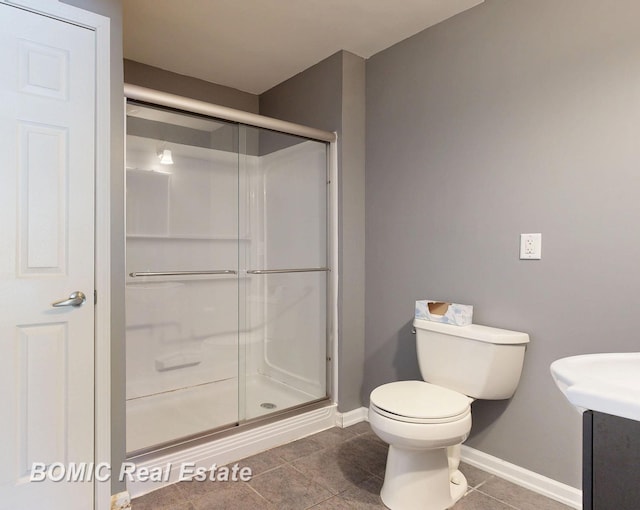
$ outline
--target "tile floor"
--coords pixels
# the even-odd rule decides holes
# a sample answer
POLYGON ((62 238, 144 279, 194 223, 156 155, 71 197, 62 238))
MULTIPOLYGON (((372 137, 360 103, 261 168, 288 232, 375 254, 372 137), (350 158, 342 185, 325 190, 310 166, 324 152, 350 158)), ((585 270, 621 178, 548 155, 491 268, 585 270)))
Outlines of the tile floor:
MULTIPOLYGON (((133 500, 133 510, 295 510, 384 509, 379 494, 384 474, 387 446, 372 433, 367 422, 343 429, 334 428, 238 461, 240 467, 251 466, 253 476, 249 482, 181 482, 133 500)), ((452 508, 460 510, 561 510, 569 507, 513 484, 495 476, 463 463, 461 469, 469 483, 469 492, 452 508)))

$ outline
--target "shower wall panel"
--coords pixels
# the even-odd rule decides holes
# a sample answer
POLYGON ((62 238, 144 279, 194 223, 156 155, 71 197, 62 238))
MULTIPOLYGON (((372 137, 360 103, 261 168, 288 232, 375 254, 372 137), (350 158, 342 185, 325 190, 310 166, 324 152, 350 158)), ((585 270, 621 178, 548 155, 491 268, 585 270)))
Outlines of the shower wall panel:
MULTIPOLYGON (((318 142, 297 140, 293 143, 290 136, 285 147, 260 156, 252 183, 252 189, 256 198, 253 204, 252 229, 258 242, 247 267, 272 270, 322 268, 327 266, 326 228, 327 176, 326 145, 318 142)), ((257 374, 266 376, 306 395, 302 401, 323 398, 326 394, 326 290, 327 272, 296 272, 251 276, 252 299, 248 302, 250 330, 247 367, 257 374)), ((277 135, 268 133, 272 147, 277 135)))
MULTIPOLYGON (((154 154, 157 141, 130 136, 127 141, 127 171, 127 272, 151 272, 196 271, 210 269, 237 269, 237 154, 196 147, 173 146, 174 165, 151 171, 144 169, 155 164, 144 160, 145 155, 154 154)), ((237 377, 237 285, 234 277, 167 276, 148 278, 128 278, 127 287, 127 397, 131 399, 191 386, 237 377)))

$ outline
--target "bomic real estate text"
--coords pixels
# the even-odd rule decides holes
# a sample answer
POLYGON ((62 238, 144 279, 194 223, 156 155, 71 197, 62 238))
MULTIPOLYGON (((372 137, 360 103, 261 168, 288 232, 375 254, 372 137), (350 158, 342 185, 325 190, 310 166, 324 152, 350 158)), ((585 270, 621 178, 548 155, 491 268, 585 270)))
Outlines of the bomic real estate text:
MULTIPOLYGON (((237 463, 231 466, 218 466, 214 463, 210 466, 199 466, 194 462, 184 462, 176 466, 170 463, 160 466, 150 467, 138 466, 132 462, 123 462, 117 474, 119 481, 143 482, 196 481, 215 481, 219 482, 238 481, 249 481, 252 476, 252 469, 246 466, 240 467, 237 463), (172 480, 171 476, 174 471, 178 472, 178 477, 172 480)), ((34 462, 31 467, 29 482, 38 482, 48 481, 57 482, 105 482, 111 479, 114 473, 109 463, 75 462, 68 463, 56 462, 50 463, 34 462)))

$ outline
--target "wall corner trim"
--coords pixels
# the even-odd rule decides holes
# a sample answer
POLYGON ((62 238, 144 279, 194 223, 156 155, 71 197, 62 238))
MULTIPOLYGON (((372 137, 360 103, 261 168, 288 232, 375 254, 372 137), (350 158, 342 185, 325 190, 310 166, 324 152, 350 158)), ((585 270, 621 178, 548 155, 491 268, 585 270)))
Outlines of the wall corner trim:
POLYGON ((337 427, 343 428, 351 426, 361 422, 367 421, 368 408, 364 407, 360 407, 353 410, 342 413, 336 413, 336 421, 335 423, 337 427))
POLYGON ((470 447, 463 444, 461 450, 462 461, 506 480, 515 484, 562 503, 578 510, 582 509, 582 491, 578 489, 526 469, 470 447))

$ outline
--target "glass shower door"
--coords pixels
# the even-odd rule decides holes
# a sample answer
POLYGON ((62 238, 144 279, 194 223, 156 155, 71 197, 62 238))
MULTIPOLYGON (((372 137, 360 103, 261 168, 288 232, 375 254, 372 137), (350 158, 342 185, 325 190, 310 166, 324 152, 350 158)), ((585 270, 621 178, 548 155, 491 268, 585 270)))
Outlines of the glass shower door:
POLYGON ((126 198, 126 269, 127 451, 131 454, 238 423, 238 184, 238 125, 131 102, 127 105, 126 198))
POLYGON ((126 372, 127 452, 133 456, 327 398, 327 143, 131 101, 127 104, 126 193, 126 372))
POLYGON ((240 286, 241 380, 239 409, 241 422, 309 403, 327 397, 327 184, 327 144, 254 127, 240 126, 240 188, 240 221, 249 235, 240 245, 240 286))

